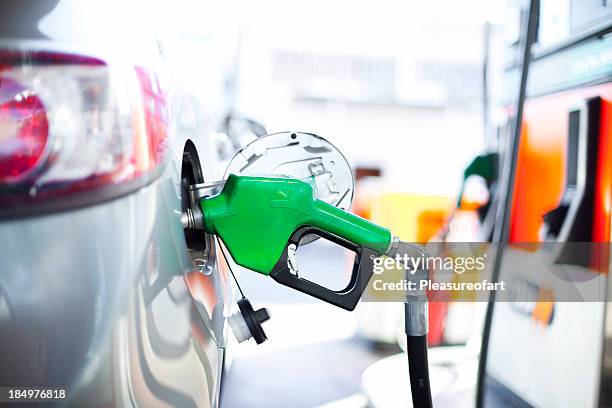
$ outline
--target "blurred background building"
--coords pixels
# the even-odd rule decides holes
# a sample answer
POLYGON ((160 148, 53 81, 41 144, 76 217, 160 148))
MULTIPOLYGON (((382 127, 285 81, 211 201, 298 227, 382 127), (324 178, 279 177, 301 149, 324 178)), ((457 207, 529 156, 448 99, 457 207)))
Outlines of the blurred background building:
POLYGON ((483 82, 486 36, 491 33, 491 22, 501 18, 496 2, 476 1, 460 5, 450 1, 444 2, 333 2, 315 1, 302 3, 286 2, 266 2, 249 5, 241 35, 237 82, 236 109, 258 118, 272 131, 292 129, 314 132, 334 141, 354 165, 380 169, 386 183, 396 190, 451 196, 457 191, 463 166, 484 147, 483 82))

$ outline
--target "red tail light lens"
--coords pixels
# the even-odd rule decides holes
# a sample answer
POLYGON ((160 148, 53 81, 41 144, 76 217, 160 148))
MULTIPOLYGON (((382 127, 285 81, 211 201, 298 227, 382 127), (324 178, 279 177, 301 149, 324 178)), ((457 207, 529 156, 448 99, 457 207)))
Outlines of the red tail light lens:
POLYGON ((147 151, 140 152, 141 157, 133 156, 137 170, 147 170, 148 166, 157 164, 163 161, 167 147, 166 142, 167 120, 168 122, 166 103, 164 95, 160 88, 157 78, 152 72, 141 67, 136 67, 136 74, 142 90, 143 96, 144 117, 146 132, 146 140, 143 144, 147 147, 147 151), (146 155, 146 165, 143 161, 142 155, 146 155))
POLYGON ((93 58, 59 53, 0 51, 0 211, 16 208, 28 212, 34 208, 50 206, 61 209, 63 201, 66 205, 95 203, 115 197, 147 184, 159 174, 166 157, 168 120, 165 97, 157 77, 152 71, 139 67, 111 64, 93 58))
POLYGON ((26 178, 41 162, 45 154, 48 138, 48 123, 44 106, 39 97, 15 81, 0 77, 0 183, 13 184, 26 178))

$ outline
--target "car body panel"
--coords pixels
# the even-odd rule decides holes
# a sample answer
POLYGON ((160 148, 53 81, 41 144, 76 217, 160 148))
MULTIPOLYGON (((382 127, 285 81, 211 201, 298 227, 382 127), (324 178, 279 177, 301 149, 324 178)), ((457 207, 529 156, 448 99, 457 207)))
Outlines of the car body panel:
MULTIPOLYGON (((127 64, 149 68, 159 75, 167 99, 170 121, 168 131, 170 149, 167 162, 160 176, 145 187, 112 200, 76 209, 0 221, 0 362, 0 384, 20 386, 56 386, 69 389, 70 405, 83 406, 115 405, 124 406, 218 406, 228 329, 225 317, 235 291, 212 255, 208 269, 196 267, 185 240, 181 223, 181 178, 183 150, 187 144, 194 146, 205 181, 217 180, 222 173, 215 144, 215 131, 226 103, 195 92, 180 78, 173 76, 160 50, 160 39, 155 32, 154 7, 145 2, 50 0, 6 0, 0 2, 0 49, 60 51, 100 58, 109 64, 127 64)), ((210 94, 219 97, 224 91, 210 94)))

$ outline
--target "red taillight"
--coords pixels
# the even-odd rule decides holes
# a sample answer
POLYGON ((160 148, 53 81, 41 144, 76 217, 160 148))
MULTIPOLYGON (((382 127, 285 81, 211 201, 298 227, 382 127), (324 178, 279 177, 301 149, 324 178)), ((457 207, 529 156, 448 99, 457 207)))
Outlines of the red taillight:
POLYGON ((29 90, 13 80, 0 78, 0 183, 12 184, 20 181, 27 177, 37 166, 42 160, 46 149, 48 138, 48 123, 44 106, 40 98, 29 90))
POLYGON ((166 101, 156 75, 151 71, 143 68, 120 64, 108 64, 98 59, 70 54, 48 52, 0 51, 0 211, 18 208, 27 211, 40 205, 61 208, 63 202, 79 204, 93 203, 120 195, 146 184, 156 176, 165 160, 167 145, 167 122, 166 101))
POLYGON ((155 165, 161 162, 165 156, 167 137, 166 133, 167 129, 167 110, 165 98, 157 78, 151 71, 137 66, 135 69, 143 94, 143 103, 146 134, 146 141, 143 141, 143 145, 146 146, 146 151, 142 151, 140 157, 134 156, 132 161, 138 170, 146 170, 143 155, 146 156, 146 160, 147 166, 155 165))

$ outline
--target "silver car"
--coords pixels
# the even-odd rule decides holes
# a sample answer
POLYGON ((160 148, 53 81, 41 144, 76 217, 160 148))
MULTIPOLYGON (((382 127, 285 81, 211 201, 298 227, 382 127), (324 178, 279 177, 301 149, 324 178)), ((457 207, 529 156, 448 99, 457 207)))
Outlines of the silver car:
MULTIPOLYGON (((226 318, 229 306, 234 304, 230 278, 217 266, 214 240, 201 232, 184 231, 179 217, 188 204, 188 185, 217 179, 221 171, 216 129, 227 107, 196 92, 169 72, 163 41, 146 27, 153 8, 148 2, 49 0, 2 0, 0 4, 0 382, 0 401, 27 399, 34 403, 49 388, 52 402, 80 406, 217 406, 228 340, 226 318)), ((225 84, 202 77, 221 89, 216 95, 222 95, 225 84)))

